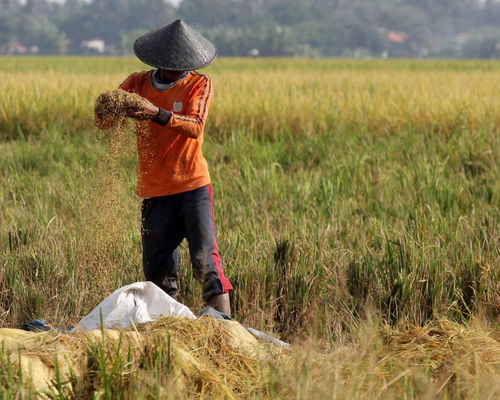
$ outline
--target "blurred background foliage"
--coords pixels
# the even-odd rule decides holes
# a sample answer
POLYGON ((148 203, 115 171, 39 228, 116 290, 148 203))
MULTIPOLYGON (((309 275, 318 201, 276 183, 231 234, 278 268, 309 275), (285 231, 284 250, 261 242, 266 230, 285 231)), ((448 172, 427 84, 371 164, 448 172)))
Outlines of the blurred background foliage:
POLYGON ((166 24, 176 18, 181 18, 215 42, 222 56, 291 56, 314 57, 430 57, 453 58, 500 58, 500 0, 262 0, 184 0, 173 2, 159 0, 0 0, 0 54, 94 54, 127 55, 131 53, 133 42, 137 36, 154 27, 166 24))

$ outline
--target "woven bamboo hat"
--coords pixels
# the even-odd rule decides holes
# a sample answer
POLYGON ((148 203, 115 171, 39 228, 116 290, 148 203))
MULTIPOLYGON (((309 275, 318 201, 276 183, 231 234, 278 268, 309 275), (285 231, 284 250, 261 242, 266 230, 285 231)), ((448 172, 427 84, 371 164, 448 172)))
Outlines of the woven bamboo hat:
POLYGON ((153 30, 145 34, 137 39, 134 44, 134 53, 143 62, 154 67, 180 71, 194 70, 207 66, 214 60, 217 55, 217 50, 214 44, 181 20, 178 19, 173 22, 165 26, 153 30))

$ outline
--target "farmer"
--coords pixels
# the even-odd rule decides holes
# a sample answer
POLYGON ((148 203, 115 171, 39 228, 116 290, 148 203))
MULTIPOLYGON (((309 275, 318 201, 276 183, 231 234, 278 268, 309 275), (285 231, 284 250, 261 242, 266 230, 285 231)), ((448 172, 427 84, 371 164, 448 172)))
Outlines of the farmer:
MULTIPOLYGON (((136 93, 146 99, 142 109, 127 115, 133 119, 146 120, 149 131, 141 128, 141 124, 136 124, 136 131, 138 150, 138 175, 137 194, 142 200, 142 234, 143 268, 146 279, 153 282, 175 299, 179 291, 177 284, 179 258, 177 249, 183 239, 187 238, 194 277, 203 284, 203 298, 210 306, 230 316, 229 293, 232 289, 231 283, 224 275, 221 259, 217 251, 212 210, 212 192, 207 164, 202 154, 204 128, 213 94, 212 83, 208 77, 195 71, 208 65, 215 59, 217 52, 214 44, 179 19, 166 26, 153 30, 138 38, 134 44, 135 56, 155 69, 133 73, 119 86, 123 90, 136 93)), ((99 128, 106 129, 114 125, 100 116, 96 116, 99 128)))

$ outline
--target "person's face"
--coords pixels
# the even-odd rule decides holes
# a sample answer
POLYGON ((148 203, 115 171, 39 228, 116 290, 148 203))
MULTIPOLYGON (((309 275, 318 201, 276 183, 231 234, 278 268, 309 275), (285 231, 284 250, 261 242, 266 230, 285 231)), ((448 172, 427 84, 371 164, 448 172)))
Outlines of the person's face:
POLYGON ((160 69, 160 78, 166 80, 176 80, 185 72, 183 71, 176 71, 164 69, 160 69))

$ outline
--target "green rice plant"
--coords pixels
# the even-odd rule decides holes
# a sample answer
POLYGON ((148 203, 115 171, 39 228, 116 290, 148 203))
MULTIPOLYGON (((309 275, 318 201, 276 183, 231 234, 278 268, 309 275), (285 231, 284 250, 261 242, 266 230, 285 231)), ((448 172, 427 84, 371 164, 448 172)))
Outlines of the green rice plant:
MULTIPOLYGON (((442 315, 462 322, 480 310, 494 320, 500 312, 498 233, 500 221, 499 121, 498 62, 298 60, 220 59, 205 71, 214 81, 215 94, 203 149, 211 170, 218 244, 226 272, 236 290, 230 295, 237 320, 294 341, 311 334, 332 343, 346 340, 362 319, 374 309, 382 320, 395 326, 409 321, 419 325, 442 315)), ((56 325, 77 321, 117 287, 142 279, 140 237, 140 202, 134 196, 136 154, 133 134, 125 133, 119 139, 93 128, 93 103, 99 93, 117 87, 130 71, 147 68, 134 59, 96 58, 39 58, 28 64, 24 58, 5 58, 0 69, 0 177, 0 220, 0 320, 4 326, 18 326, 30 319, 42 317, 56 325)), ((181 246, 181 300, 195 311, 203 307, 199 286, 192 276, 186 245, 181 246)))
POLYGON ((11 361, 11 355, 6 352, 5 345, 6 344, 2 343, 0 355, 0 397, 6 400, 29 399, 36 398, 31 388, 30 381, 26 382, 22 372, 17 365, 11 361))

